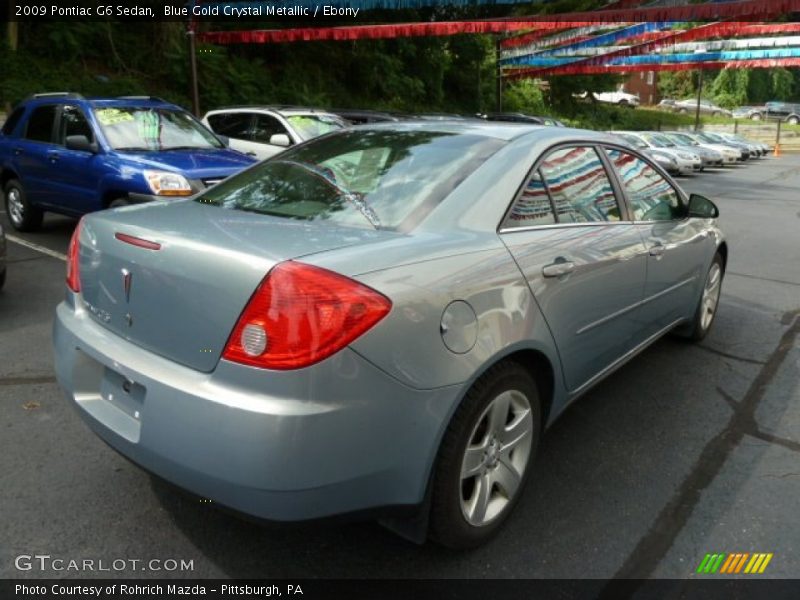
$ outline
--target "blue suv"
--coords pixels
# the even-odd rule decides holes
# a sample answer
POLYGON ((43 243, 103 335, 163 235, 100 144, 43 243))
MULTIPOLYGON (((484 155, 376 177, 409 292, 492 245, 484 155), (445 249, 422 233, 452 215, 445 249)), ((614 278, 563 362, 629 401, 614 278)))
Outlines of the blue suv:
POLYGON ((0 134, 0 183, 5 194, 6 210, 13 228, 22 231, 36 230, 40 225, 45 211, 77 216, 93 211, 161 198, 190 196, 254 163, 254 159, 226 147, 225 143, 185 110, 157 98, 129 96, 112 99, 86 99, 76 93, 35 94, 17 106, 5 123, 0 134))

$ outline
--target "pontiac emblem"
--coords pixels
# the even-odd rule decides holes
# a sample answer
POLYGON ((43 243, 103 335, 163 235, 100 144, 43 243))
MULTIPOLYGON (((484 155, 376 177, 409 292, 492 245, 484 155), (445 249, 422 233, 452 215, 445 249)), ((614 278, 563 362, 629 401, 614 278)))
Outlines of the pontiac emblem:
POLYGON ((129 303, 130 299, 130 292, 132 280, 132 274, 128 270, 123 268, 121 271, 123 278, 123 285, 125 296, 126 302, 129 303))

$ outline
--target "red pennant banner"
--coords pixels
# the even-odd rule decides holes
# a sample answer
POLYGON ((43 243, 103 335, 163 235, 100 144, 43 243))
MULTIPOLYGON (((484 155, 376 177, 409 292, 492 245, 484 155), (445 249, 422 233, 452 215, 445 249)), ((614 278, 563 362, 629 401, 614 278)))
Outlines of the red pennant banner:
POLYGON ((622 9, 528 17, 520 17, 483 21, 426 22, 335 27, 299 28, 275 30, 227 31, 199 33, 198 40, 219 44, 250 43, 274 43, 308 41, 341 41, 371 39, 385 39, 401 37, 499 33, 529 29, 551 31, 585 26, 589 24, 616 22, 714 21, 734 19, 763 19, 800 11, 800 0, 744 0, 736 2, 693 4, 681 6, 622 9))
MULTIPOLYGON (((657 39, 617 50, 613 50, 605 54, 577 60, 564 65, 543 68, 539 67, 518 69, 506 72, 503 76, 509 79, 519 79, 523 78, 613 72, 604 70, 597 70, 593 68, 599 66, 607 67, 606 63, 613 57, 630 56, 656 52, 662 49, 679 43, 725 36, 741 36, 745 30, 747 35, 771 33, 778 33, 778 30, 768 30, 772 25, 752 25, 743 27, 742 22, 723 22, 702 25, 692 29, 663 33, 657 39)), ((775 24, 785 26, 788 31, 797 24, 775 24)))

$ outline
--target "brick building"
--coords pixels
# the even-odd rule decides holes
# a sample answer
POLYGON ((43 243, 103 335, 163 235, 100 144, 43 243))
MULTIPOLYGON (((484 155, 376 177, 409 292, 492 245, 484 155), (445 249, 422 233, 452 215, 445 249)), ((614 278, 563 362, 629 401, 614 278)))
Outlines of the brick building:
POLYGON ((658 89, 658 76, 657 72, 651 71, 646 72, 642 71, 630 75, 623 85, 623 90, 628 93, 638 95, 642 105, 656 105, 660 100, 658 89))

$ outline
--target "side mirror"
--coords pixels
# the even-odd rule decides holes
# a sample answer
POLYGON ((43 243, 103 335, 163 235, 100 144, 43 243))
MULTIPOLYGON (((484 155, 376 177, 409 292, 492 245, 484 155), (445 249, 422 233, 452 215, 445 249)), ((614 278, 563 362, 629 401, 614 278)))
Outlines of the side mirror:
POLYGON ((718 207, 709 199, 699 194, 691 194, 689 200, 689 208, 688 206, 689 217, 706 219, 713 218, 717 218, 719 215, 718 207))
POLYGON ((269 144, 271 145, 283 147, 287 147, 291 145, 291 140, 287 134, 273 134, 270 138, 269 144))
POLYGON ((66 149, 93 153, 97 153, 97 147, 95 143, 89 141, 86 135, 71 135, 66 137, 65 142, 66 149))

